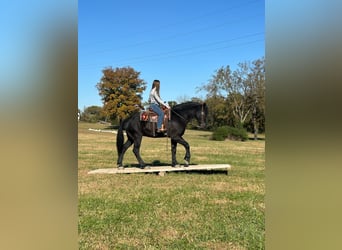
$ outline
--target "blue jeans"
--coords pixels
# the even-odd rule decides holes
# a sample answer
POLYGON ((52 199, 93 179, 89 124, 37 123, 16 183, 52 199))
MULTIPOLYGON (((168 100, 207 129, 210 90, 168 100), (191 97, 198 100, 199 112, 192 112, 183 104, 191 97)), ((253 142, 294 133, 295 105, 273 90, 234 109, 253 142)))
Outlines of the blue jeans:
POLYGON ((154 112, 158 114, 157 127, 157 129, 161 129, 162 123, 163 123, 164 113, 159 106, 160 105, 154 104, 156 103, 151 103, 150 107, 154 112))

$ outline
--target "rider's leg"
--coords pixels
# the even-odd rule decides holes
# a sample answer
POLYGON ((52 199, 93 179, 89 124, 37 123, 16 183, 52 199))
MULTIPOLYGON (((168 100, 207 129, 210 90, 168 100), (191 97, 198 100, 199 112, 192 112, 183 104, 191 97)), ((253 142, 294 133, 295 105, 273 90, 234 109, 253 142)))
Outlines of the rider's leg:
POLYGON ((161 109, 157 104, 151 104, 151 106, 150 106, 152 110, 158 114, 157 127, 158 130, 160 130, 162 126, 163 119, 164 113, 161 109))

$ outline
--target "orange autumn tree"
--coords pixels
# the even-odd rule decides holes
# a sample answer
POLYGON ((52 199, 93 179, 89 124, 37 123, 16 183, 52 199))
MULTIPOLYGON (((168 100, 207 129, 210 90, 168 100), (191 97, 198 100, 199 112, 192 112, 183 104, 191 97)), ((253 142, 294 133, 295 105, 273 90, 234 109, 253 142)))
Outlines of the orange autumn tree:
POLYGON ((141 106, 142 94, 146 87, 146 82, 139 78, 140 72, 135 71, 132 67, 114 68, 110 67, 103 70, 102 69, 103 75, 100 81, 96 86, 102 99, 103 103, 103 111, 105 115, 109 117, 113 120, 118 118, 119 119, 123 119, 130 115, 133 112, 137 110, 137 105, 141 106))

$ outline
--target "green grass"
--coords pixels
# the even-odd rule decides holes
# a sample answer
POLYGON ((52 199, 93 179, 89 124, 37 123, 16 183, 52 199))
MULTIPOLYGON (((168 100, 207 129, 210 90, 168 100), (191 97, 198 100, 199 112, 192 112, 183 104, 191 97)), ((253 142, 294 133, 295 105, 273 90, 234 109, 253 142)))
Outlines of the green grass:
MULTIPOLYGON (((88 128, 104 128, 103 125, 95 124, 79 123, 79 249, 264 249, 265 231, 265 205, 264 201, 265 191, 264 140, 240 142, 228 141, 211 141, 209 132, 187 130, 184 138, 190 143, 192 156, 191 163, 196 164, 228 163, 233 167, 227 176, 224 171, 204 172, 183 172, 169 173, 162 177, 154 174, 100 175, 87 175, 88 171, 99 168, 115 168, 117 156, 115 146, 116 134, 89 131, 88 128)), ((163 138, 155 139, 143 137, 141 154, 146 163, 160 162, 164 164, 170 164, 171 160, 170 149, 170 142, 163 138)), ((126 154, 124 160, 124 165, 131 165, 138 164, 130 148, 126 154)), ((185 153, 183 147, 178 145, 177 159, 181 163, 185 153)))

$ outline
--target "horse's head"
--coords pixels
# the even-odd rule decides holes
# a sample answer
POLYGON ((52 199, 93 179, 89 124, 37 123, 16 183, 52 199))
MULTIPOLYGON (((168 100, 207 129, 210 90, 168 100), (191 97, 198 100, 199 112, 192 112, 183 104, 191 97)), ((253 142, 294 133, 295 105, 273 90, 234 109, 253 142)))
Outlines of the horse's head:
POLYGON ((202 129, 206 127, 206 124, 208 112, 208 108, 206 104, 207 103, 202 103, 199 107, 199 108, 196 113, 196 118, 198 123, 202 129))

